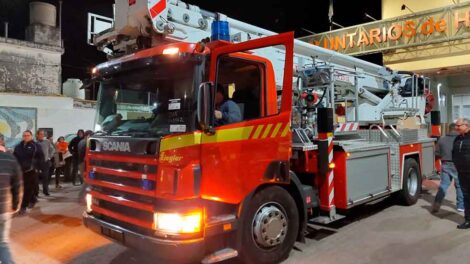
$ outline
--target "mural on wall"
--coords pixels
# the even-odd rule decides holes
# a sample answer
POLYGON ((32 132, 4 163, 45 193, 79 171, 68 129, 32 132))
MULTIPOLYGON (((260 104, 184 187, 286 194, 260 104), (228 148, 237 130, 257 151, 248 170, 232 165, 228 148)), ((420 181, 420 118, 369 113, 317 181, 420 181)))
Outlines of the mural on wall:
POLYGON ((4 107, 0 107, 0 131, 5 137, 6 145, 8 148, 12 148, 22 140, 22 133, 26 130, 30 130, 34 133, 36 129, 37 123, 37 108, 4 107))

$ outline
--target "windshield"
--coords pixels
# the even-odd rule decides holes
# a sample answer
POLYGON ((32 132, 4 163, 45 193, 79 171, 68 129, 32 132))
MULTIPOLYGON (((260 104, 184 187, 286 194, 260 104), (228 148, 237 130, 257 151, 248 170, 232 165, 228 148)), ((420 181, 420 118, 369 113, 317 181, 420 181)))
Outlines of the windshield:
POLYGON ((95 130, 107 135, 142 137, 157 137, 173 133, 180 133, 194 130, 196 106, 195 95, 195 77, 198 69, 195 62, 182 62, 178 63, 167 63, 122 73, 100 82, 95 130))

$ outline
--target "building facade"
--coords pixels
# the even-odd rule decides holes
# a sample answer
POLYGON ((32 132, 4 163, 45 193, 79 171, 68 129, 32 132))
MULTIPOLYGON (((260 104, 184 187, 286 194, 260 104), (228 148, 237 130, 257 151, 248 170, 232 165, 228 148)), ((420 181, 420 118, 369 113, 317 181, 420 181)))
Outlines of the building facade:
POLYGON ((428 0, 430 1, 410 0, 399 1, 391 0, 382 0, 382 20, 349 27, 310 36, 302 39, 311 43, 349 55, 362 55, 374 53, 382 53, 384 65, 394 70, 411 71, 431 78, 431 90, 436 98, 434 108, 441 111, 441 121, 446 124, 459 117, 465 117, 470 118, 470 1, 428 0))
MULTIPOLYGON (((30 130, 34 132, 41 127, 50 132, 54 139, 68 134, 75 133, 79 129, 92 129, 94 118, 94 103, 75 98, 64 96, 62 91, 61 66, 61 57, 64 51, 61 38, 61 31, 56 22, 56 6, 46 3, 30 2, 30 25, 25 29, 26 35, 26 40, 11 39, 6 36, 0 38, 0 131, 6 138, 7 146, 12 147, 19 142, 23 131, 30 130)), ((80 94, 75 92, 69 94, 80 94)))

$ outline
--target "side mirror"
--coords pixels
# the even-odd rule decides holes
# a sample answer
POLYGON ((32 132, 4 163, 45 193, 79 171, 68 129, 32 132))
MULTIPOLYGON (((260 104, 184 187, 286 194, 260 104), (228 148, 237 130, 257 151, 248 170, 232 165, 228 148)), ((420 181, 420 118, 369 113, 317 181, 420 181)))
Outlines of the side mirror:
POLYGON ((197 102, 197 114, 198 122, 202 130, 206 133, 213 133, 213 128, 212 126, 214 118, 214 97, 215 93, 214 89, 215 85, 211 82, 203 82, 199 87, 197 102))

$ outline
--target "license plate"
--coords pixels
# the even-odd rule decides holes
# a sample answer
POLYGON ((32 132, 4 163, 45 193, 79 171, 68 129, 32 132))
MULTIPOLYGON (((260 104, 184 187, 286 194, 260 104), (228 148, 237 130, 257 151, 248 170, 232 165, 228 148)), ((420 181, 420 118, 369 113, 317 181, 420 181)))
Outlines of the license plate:
POLYGON ((124 244, 124 236, 123 232, 105 227, 101 227, 101 233, 105 236, 106 236, 123 244, 124 244))

